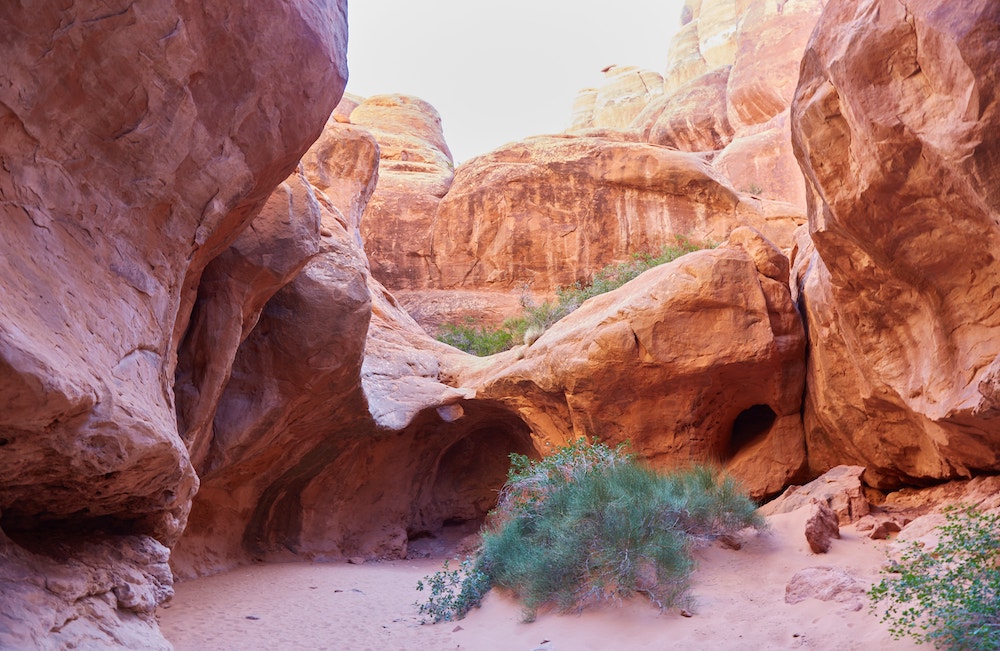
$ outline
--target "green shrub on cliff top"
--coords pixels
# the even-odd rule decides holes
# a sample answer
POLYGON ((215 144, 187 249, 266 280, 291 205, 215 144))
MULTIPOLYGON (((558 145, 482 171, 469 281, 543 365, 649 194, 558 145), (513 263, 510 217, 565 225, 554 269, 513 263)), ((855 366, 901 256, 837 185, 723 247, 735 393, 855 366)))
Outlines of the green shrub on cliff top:
POLYGON ((618 288, 652 268, 672 261, 690 252, 713 247, 713 243, 698 243, 682 236, 677 236, 673 245, 665 245, 656 253, 636 253, 627 261, 610 265, 596 272, 589 283, 583 286, 579 283, 556 289, 556 301, 546 301, 539 305, 526 301, 524 305, 524 316, 506 320, 498 327, 478 326, 473 323, 443 325, 436 336, 438 340, 475 355, 486 356, 507 350, 523 342, 527 332, 536 333, 535 338, 556 322, 578 308, 585 300, 618 288))

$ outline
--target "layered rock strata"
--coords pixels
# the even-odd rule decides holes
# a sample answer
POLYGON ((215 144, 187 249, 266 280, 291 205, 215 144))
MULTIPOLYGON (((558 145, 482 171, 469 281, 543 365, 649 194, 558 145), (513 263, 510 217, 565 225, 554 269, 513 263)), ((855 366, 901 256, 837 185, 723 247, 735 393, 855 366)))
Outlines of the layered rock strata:
POLYGON ((451 185, 454 175, 454 164, 443 134, 440 116, 430 104, 416 97, 401 95, 381 95, 366 98, 351 112, 350 123, 369 130, 379 144, 380 158, 378 184, 365 210, 361 233, 375 278, 393 289, 424 289, 432 276, 432 236, 438 204, 451 185))
POLYGON ((771 226, 758 203, 741 196, 713 169, 703 156, 640 143, 631 143, 597 137, 549 136, 513 143, 462 165, 450 190, 439 205, 432 245, 436 286, 443 289, 484 288, 509 291, 525 284, 537 291, 548 291, 580 281, 586 282, 597 269, 628 258, 632 252, 656 250, 682 233, 696 240, 723 241, 736 224, 749 224, 767 232, 771 226))

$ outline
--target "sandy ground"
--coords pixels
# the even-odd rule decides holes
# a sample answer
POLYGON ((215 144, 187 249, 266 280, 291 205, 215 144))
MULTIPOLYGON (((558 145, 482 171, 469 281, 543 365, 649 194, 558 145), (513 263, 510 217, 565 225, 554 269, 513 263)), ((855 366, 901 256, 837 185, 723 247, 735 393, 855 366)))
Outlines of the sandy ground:
POLYGON ((676 611, 661 612, 644 601, 586 610, 581 614, 540 613, 535 623, 522 623, 519 605, 493 591, 481 607, 459 622, 422 625, 415 606, 417 580, 440 569, 441 558, 371 563, 300 563, 260 565, 178 584, 174 601, 158 613, 163 634, 181 651, 325 650, 378 651, 394 650, 551 651, 686 649, 736 650, 789 649, 872 650, 917 648, 913 641, 893 641, 878 618, 847 603, 810 598, 796 604, 785 603, 785 586, 797 570, 828 565, 846 570, 867 585, 877 580, 878 570, 885 559, 885 543, 869 540, 846 526, 828 555, 812 555, 803 536, 803 511, 770 517, 771 532, 746 536, 740 551, 713 545, 697 551, 698 566, 693 581, 693 617, 683 617, 676 611))

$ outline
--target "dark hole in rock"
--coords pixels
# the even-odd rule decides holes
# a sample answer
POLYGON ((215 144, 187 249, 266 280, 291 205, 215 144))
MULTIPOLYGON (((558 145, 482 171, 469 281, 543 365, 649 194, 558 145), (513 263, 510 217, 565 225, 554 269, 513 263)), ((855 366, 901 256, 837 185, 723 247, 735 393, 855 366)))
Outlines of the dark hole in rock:
POLYGON ((456 436, 438 457, 430 480, 423 491, 415 523, 411 523, 408 547, 414 556, 428 555, 462 546, 479 531, 488 514, 495 506, 510 465, 510 453, 516 453, 535 458, 539 457, 531 441, 529 428, 521 419, 503 407, 486 403, 471 401, 463 404, 464 417, 445 427, 454 428, 456 436), (432 540, 419 536, 424 532, 432 532, 432 540))
POLYGON ((776 419, 776 414, 771 407, 765 404, 758 404, 750 407, 741 412, 736 418, 733 424, 725 459, 732 459, 740 450, 764 436, 769 432, 776 419))
POLYGON ((84 539, 94 542, 107 538, 113 538, 141 533, 141 527, 137 525, 137 519, 115 515, 91 516, 86 510, 57 518, 47 517, 43 514, 25 514, 14 510, 4 511, 0 519, 0 529, 12 541, 21 547, 38 554, 63 562, 72 557, 74 551, 84 539))

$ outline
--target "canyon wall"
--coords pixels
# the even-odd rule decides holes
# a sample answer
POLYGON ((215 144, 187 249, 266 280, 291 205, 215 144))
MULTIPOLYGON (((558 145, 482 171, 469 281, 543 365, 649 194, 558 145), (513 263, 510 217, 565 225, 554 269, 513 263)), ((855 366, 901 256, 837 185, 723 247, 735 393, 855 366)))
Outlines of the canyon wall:
POLYGON ((719 461, 761 499, 840 464, 864 466, 863 481, 883 489, 1000 472, 998 295, 997 88, 1000 10, 985 0, 738 2, 690 2, 659 92, 637 91, 658 78, 622 68, 569 132, 512 143, 453 170, 438 115, 427 103, 404 95, 340 99, 346 78, 344 3, 74 5, 69 10, 0 8, 5 67, 0 86, 0 279, 4 294, 0 336, 0 647, 103 646, 166 649, 152 613, 172 592, 173 576, 194 577, 255 560, 399 558, 450 523, 479 523, 492 506, 511 452, 535 456, 582 435, 624 442, 658 468, 698 461, 719 461), (534 341, 493 357, 475 358, 431 339, 409 312, 440 300, 437 315, 516 310, 519 287, 545 293, 678 234, 716 240, 721 246, 688 255, 584 304, 534 341))
POLYGON ((321 131, 347 80, 345 2, 136 3, 111 1, 34 6, 7 3, 0 11, 2 78, 0 85, 0 204, 0 265, 5 307, 0 315, 0 507, 2 530, 0 645, 6 648, 52 648, 77 644, 157 649, 167 646, 155 627, 152 610, 172 591, 166 551, 182 533, 198 480, 176 420, 173 386, 177 356, 205 268, 241 233, 321 131))
POLYGON ((1000 340, 997 299, 1000 282, 1000 216, 997 82, 1000 71, 999 7, 994 3, 970 0, 942 5, 932 2, 831 1, 806 52, 793 106, 792 127, 796 151, 808 182, 809 230, 796 257, 796 275, 810 342, 805 418, 811 466, 815 472, 843 462, 867 466, 866 480, 874 484, 924 483, 1000 470, 1000 423, 997 398, 1000 340))

